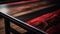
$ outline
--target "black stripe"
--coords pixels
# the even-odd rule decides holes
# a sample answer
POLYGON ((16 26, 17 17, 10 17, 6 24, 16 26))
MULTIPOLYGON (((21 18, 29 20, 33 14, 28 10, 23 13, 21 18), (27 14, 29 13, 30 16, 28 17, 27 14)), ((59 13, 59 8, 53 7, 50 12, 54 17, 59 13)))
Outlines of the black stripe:
POLYGON ((38 17, 47 13, 53 12, 54 11, 60 8, 59 6, 52 6, 54 7, 50 7, 42 10, 38 10, 38 11, 27 14, 21 16, 15 17, 17 18, 24 21, 30 20, 34 18, 38 17))

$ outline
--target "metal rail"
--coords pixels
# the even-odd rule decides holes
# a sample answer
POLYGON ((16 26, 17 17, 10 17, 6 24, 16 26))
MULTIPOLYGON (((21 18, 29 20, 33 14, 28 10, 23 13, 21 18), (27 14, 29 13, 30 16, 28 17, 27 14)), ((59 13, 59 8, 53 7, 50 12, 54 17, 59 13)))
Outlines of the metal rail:
POLYGON ((1 12, 0 11, 0 16, 2 16, 5 20, 5 28, 6 34, 10 34, 11 31, 13 34, 21 34, 21 33, 17 31, 10 27, 10 22, 12 22, 20 27, 24 28, 25 29, 31 33, 32 34, 47 34, 47 33, 37 28, 26 23, 22 21, 11 16, 5 13, 1 12))

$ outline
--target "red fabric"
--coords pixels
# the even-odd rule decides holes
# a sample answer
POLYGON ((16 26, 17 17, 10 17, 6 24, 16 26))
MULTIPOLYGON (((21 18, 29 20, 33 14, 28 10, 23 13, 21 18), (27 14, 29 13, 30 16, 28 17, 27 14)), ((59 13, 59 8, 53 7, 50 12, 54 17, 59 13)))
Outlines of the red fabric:
MULTIPOLYGON (((45 14, 36 18, 33 19, 26 22, 29 24, 36 26, 40 24, 40 22, 45 22, 45 21, 53 18, 57 16, 60 12, 60 10, 56 10, 58 11, 55 11, 51 13, 45 14)), ((43 23, 46 24, 47 26, 47 23, 43 23)))
MULTIPOLYGON (((48 23, 45 22, 45 21, 50 19, 54 19, 54 17, 55 17, 60 13, 60 9, 53 12, 49 13, 48 13, 38 17, 31 20, 27 21, 27 23, 34 26, 38 26, 40 23, 44 23, 46 27, 47 25, 48 27, 48 23)), ((55 31, 54 28, 51 29, 47 32, 51 34, 55 31)))
POLYGON ((55 28, 51 27, 47 32, 46 30, 47 33, 52 34, 54 33, 52 32, 56 32, 55 28))

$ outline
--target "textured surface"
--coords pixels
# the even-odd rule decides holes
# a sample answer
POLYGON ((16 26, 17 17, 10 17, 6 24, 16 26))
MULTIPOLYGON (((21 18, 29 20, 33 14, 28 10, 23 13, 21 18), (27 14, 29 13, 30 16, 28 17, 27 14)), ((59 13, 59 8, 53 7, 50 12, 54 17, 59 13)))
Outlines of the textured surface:
MULTIPOLYGON (((14 6, 11 6, 9 7, 10 13, 11 15, 16 17, 16 16, 21 16, 21 15, 24 15, 28 13, 30 13, 44 9, 50 7, 51 5, 48 4, 48 2, 36 2, 36 3, 28 4, 28 5, 23 5, 21 6, 20 5, 18 7, 16 6, 14 7, 14 6)), ((40 22, 44 22, 45 25, 48 24, 45 22, 46 18, 48 20, 51 17, 51 14, 54 14, 52 16, 54 20, 54 16, 56 16, 56 14, 57 12, 54 13, 53 11, 52 13, 48 13, 41 16, 39 16, 39 14, 38 14, 39 12, 37 12, 37 14, 34 13, 32 14, 33 17, 34 15, 37 16, 38 15, 38 17, 31 20, 32 21, 32 24, 36 25, 36 24, 39 24, 40 22), (35 22, 34 20, 37 19, 37 21, 38 23, 35 22), (42 19, 40 20, 40 19, 42 19), (50 17, 49 17, 50 16, 50 17), (33 21, 34 21, 34 22, 33 21)), ((4 34, 6 32, 4 31, 5 30, 5 27, 4 27, 4 19, 0 19, 0 34, 4 34)), ((20 27, 19 27, 12 23, 11 23, 11 27, 17 30, 17 31, 21 32, 21 33, 28 32, 20 27)), ((50 33, 53 32, 54 30, 52 26, 50 29, 47 30, 48 33, 50 33), (51 30, 50 30, 51 29, 51 30)), ((31 22, 28 21, 27 23, 31 23, 31 22)), ((58 28, 59 29, 57 26, 60 26, 58 25, 56 26, 57 28, 56 29, 58 28)), ((17 17, 19 19, 19 17, 17 17)), ((39 25, 39 27, 41 26, 39 25)), ((47 22, 50 23, 50 22, 47 22)), ((29 15, 30 16, 30 15, 29 15)), ((27 16, 26 17, 27 17, 27 16)), ((24 17, 23 17, 24 18, 24 17)), ((21 18, 22 19, 22 18, 21 18)), ((27 18, 28 19, 28 18, 27 18)), ((23 19, 24 20, 24 19, 23 19)), ((54 22, 55 23, 55 22, 54 22)))

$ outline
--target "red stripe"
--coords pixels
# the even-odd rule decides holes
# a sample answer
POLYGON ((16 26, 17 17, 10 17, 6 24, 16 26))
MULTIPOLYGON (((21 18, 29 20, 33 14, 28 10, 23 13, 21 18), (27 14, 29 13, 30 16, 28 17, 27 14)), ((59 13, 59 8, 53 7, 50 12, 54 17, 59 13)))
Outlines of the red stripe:
MULTIPOLYGON (((60 10, 56 10, 58 11, 55 11, 51 13, 45 14, 36 18, 35 18, 31 20, 27 21, 27 23, 35 26, 39 25, 41 22, 45 22, 47 20, 51 19, 57 16, 58 14, 59 12, 60 14, 60 10), (52 16, 51 17, 51 15, 52 15, 52 16)), ((45 24, 46 24, 47 23, 45 23, 45 24)))
MULTIPOLYGON (((49 24, 44 21, 51 19, 55 19, 53 18, 58 16, 59 13, 60 15, 60 9, 58 10, 57 10, 53 12, 46 14, 43 15, 38 17, 31 20, 27 21, 28 24, 35 26, 37 26, 41 23, 44 23, 47 27, 48 25, 49 24)), ((52 34, 55 30, 56 29, 52 28, 48 31, 46 31, 50 34, 52 34)))

